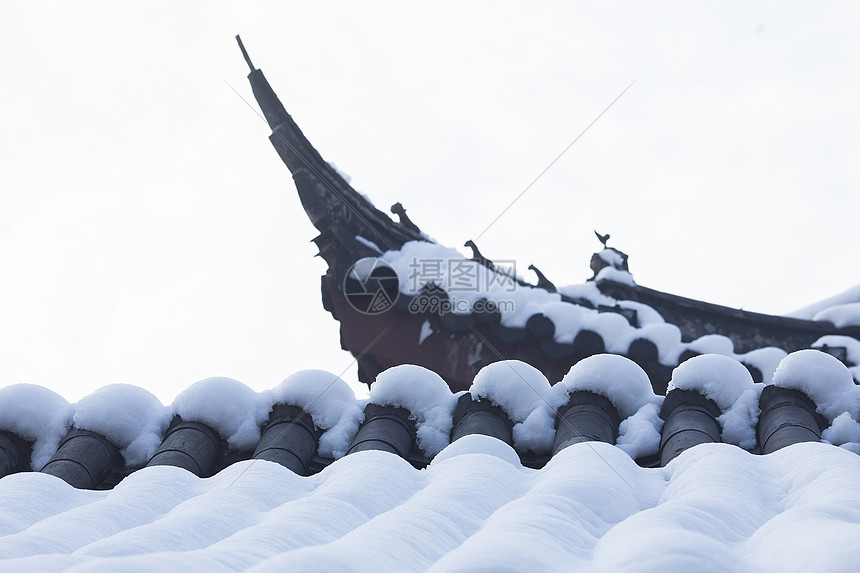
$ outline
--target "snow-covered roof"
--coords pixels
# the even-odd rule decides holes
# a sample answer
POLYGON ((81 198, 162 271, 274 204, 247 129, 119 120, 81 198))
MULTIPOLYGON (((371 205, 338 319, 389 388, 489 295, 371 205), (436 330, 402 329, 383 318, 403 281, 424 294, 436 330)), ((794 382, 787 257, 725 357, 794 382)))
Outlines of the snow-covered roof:
POLYGON ((789 393, 778 406, 759 413, 761 388, 735 360, 719 355, 698 356, 676 369, 668 398, 654 395, 641 368, 618 355, 596 355, 577 364, 564 380, 552 385, 536 369, 518 361, 499 362, 483 369, 468 392, 453 394, 437 374, 417 366, 400 366, 383 373, 367 399, 359 400, 338 376, 319 370, 297 372, 271 391, 256 392, 234 380, 217 378, 194 383, 167 407, 141 388, 123 385, 108 386, 72 404, 38 386, 18 385, 0 389, 0 466, 9 469, 12 452, 32 452, 24 470, 0 478, 0 566, 6 570, 73 571, 160 570, 218 571, 343 570, 369 571, 534 570, 655 570, 852 571, 860 555, 856 541, 860 502, 852 487, 860 478, 860 392, 843 364, 824 352, 808 350, 790 354, 779 365, 773 391, 789 393), (119 465, 98 490, 73 488, 62 463, 80 464, 94 475, 94 452, 107 442, 121 452, 119 465), (217 463, 198 477, 182 463, 168 463, 163 453, 197 456, 192 446, 201 432, 211 432, 220 443, 217 463), (580 398, 596 395, 620 420, 615 443, 576 439, 559 448, 560 434, 590 434, 601 401, 580 398), (778 442, 803 424, 803 416, 826 419, 822 442, 818 425, 806 425, 806 438, 791 437, 774 453, 760 456, 755 438, 772 427, 778 442), (316 449, 306 471, 266 456, 262 443, 298 457, 309 435, 316 449), (481 433, 490 417, 509 420, 503 440, 481 433), (700 421, 724 428, 711 443, 701 443, 700 421), (407 428, 410 451, 400 455, 391 447, 402 428, 407 428), (40 412, 41 428, 19 412, 40 412), (711 415, 698 405, 702 399, 715 405, 711 415), (662 466, 658 460, 670 450, 674 457, 662 466), (171 441, 178 431, 187 431, 186 440, 171 441), (296 408, 287 424, 284 408, 296 408), (791 407, 793 391, 803 398, 791 407), (751 431, 753 444, 740 443, 751 431), (78 449, 66 446, 79 438, 78 449))
POLYGON ((300 477, 275 463, 244 461, 203 480, 174 467, 152 467, 136 472, 111 491, 78 491, 55 477, 41 474, 16 474, 0 480, 0 563, 5 571, 54 571, 406 571, 853 571, 860 557, 857 540, 860 505, 853 484, 860 482, 860 456, 825 444, 801 443, 768 456, 755 456, 731 445, 711 444, 689 450, 663 469, 640 468, 622 451, 606 444, 579 444, 565 450, 539 471, 523 467, 509 445, 475 434, 446 447, 426 469, 418 470, 397 456, 383 452, 365 452, 345 457, 312 477, 300 477))

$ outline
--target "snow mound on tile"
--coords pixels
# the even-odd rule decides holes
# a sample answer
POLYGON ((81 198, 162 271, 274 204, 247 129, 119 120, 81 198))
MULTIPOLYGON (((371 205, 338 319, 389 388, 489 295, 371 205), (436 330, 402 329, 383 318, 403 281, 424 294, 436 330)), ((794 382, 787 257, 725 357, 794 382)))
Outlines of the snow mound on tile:
POLYGON ((614 353, 625 353, 628 349, 633 338, 638 333, 631 326, 627 319, 623 316, 614 312, 597 312, 585 317, 583 324, 583 328, 595 332, 600 335, 605 345, 607 352, 614 353))
POLYGON ((379 374, 370 389, 370 403, 406 408, 416 420, 416 431, 418 447, 431 458, 450 443, 450 433, 452 426, 452 416, 456 403, 456 398, 451 392, 446 382, 436 373, 417 365, 400 365, 388 369, 379 374))
POLYGON ((667 392, 676 389, 695 391, 714 401, 723 413, 716 419, 720 423, 722 441, 740 446, 747 449, 754 447, 756 443, 756 426, 759 414, 758 401, 763 385, 754 383, 750 374, 746 367, 735 359, 717 354, 705 354, 691 358, 674 369, 667 392))
POLYGON ((675 368, 668 386, 667 393, 675 388, 696 391, 715 402, 722 411, 729 409, 735 402, 741 394, 752 387, 753 381, 749 371, 739 362, 729 357, 717 354, 704 354, 689 359, 675 368))
POLYGON ((747 352, 744 354, 736 355, 735 359, 746 365, 756 368, 762 375, 761 383, 769 384, 779 363, 788 353, 780 348, 774 347, 764 347, 747 352))
POLYGON ((268 416, 269 408, 268 400, 244 384, 229 378, 215 377, 202 380, 193 384, 177 396, 172 404, 172 412, 186 421, 200 422, 209 425, 225 439, 231 448, 242 450, 252 449, 260 439, 262 425, 268 416))
POLYGON ((430 466, 437 467, 445 461, 456 457, 476 454, 492 456, 505 461, 515 468, 524 469, 516 451, 504 442, 489 436, 478 434, 470 434, 459 439, 447 446, 432 459, 430 466))
POLYGON ((323 370, 308 369, 296 372, 288 377, 272 391, 272 404, 287 404, 297 406, 308 412, 317 427, 325 430, 319 441, 319 455, 326 457, 339 458, 346 454, 363 418, 362 408, 349 385, 338 376, 323 370))
POLYGON ((619 427, 619 436, 615 445, 634 459, 655 454, 659 451, 663 421, 659 416, 659 406, 655 403, 649 403, 642 406, 636 413, 622 421, 619 427))
POLYGON ((837 347, 844 347, 846 350, 846 362, 851 365, 848 368, 856 383, 860 383, 860 340, 851 337, 838 335, 828 335, 820 338, 810 346, 813 348, 820 348, 824 346, 837 347))
POLYGON ((620 300, 616 302, 622 308, 635 310, 638 324, 643 327, 648 325, 657 324, 666 324, 665 319, 653 308, 641 302, 625 300, 620 300))
POLYGON ((554 422, 555 418, 554 412, 547 408, 536 408, 526 419, 519 423, 515 424, 512 430, 512 435, 515 448, 522 452, 531 451, 537 453, 546 453, 551 449, 555 436, 554 422))
MULTIPOLYGON (((558 292, 572 299, 584 299, 589 301, 595 305, 601 304, 611 306, 617 303, 615 299, 604 294, 600 291, 595 281, 589 281, 584 283, 559 286, 557 288, 558 292)), ((629 302, 633 305, 641 304, 625 300, 625 306, 629 302)))
POLYGON ((636 284, 631 273, 627 271, 608 266, 600 270, 596 276, 594 281, 598 282, 606 280, 632 286, 636 286, 636 284))
POLYGON ((475 398, 486 398, 503 409, 514 422, 521 422, 527 418, 535 408, 548 404, 551 386, 545 376, 533 366, 518 360, 504 360, 487 365, 476 374, 469 391, 475 398))
POLYGON ((848 412, 844 412, 833 420, 832 425, 823 431, 822 436, 823 439, 835 445, 840 446, 847 444, 860 444, 860 423, 853 419, 848 412))
POLYGON ((791 353, 781 361, 773 377, 773 384, 779 387, 799 390, 808 396, 816 405, 817 411, 831 422, 844 412, 848 412, 856 420, 860 411, 860 387, 855 385, 852 376, 847 367, 834 357, 818 350, 808 349, 791 353))
POLYGON ((692 350, 700 354, 717 354, 727 356, 734 356, 734 344, 731 339, 723 335, 717 334, 708 334, 700 337, 690 342, 686 345, 688 349, 692 350))
POLYGON ((555 436, 554 424, 555 410, 561 405, 558 394, 552 391, 550 384, 542 372, 528 364, 517 360, 506 360, 487 365, 476 374, 469 392, 476 398, 486 398, 504 410, 514 423, 513 432, 514 444, 517 450, 522 451, 546 452, 550 450, 555 436))
POLYGON ((40 470, 57 450, 59 443, 68 431, 71 424, 73 408, 62 396, 46 388, 31 384, 16 384, 0 389, 0 430, 6 430, 34 444, 31 459, 31 465, 34 470, 40 470))
POLYGON ((717 419, 721 427, 721 438, 723 442, 737 445, 745 449, 752 449, 757 443, 756 427, 760 413, 759 401, 764 384, 757 383, 743 392, 731 407, 723 412, 717 419))
POLYGON ((622 420, 616 445, 621 449, 634 458, 655 453, 659 450, 661 421, 658 415, 658 405, 661 399, 654 394, 648 375, 634 362, 626 357, 612 354, 597 354, 584 359, 573 365, 567 375, 554 387, 554 391, 561 394, 561 403, 567 403, 569 393, 582 390, 594 392, 608 398, 616 408, 622 420))
POLYGON ((87 430, 98 433, 119 447, 128 467, 141 467, 150 459, 162 441, 164 431, 170 421, 171 413, 154 395, 140 387, 126 384, 113 384, 101 388, 83 398, 76 404, 73 419, 75 428, 87 430))
POLYGON ((826 335, 815 341, 811 346, 813 348, 820 348, 824 346, 835 347, 844 347, 846 350, 846 355, 847 361, 856 365, 860 365, 860 340, 851 337, 838 335, 826 335))
POLYGON ((611 354, 597 354, 584 359, 574 364, 566 375, 554 388, 563 393, 562 403, 567 403, 567 394, 577 391, 590 391, 608 398, 613 404, 623 420, 635 414, 639 409, 647 404, 655 403, 657 399, 654 393, 648 376, 635 362, 623 356, 611 354))
POLYGON ((655 323, 645 325, 636 332, 636 337, 642 338, 653 342, 658 348, 660 362, 667 364, 673 364, 677 362, 679 355, 683 352, 684 348, 682 342, 682 334, 679 328, 675 324, 654 322, 655 323))

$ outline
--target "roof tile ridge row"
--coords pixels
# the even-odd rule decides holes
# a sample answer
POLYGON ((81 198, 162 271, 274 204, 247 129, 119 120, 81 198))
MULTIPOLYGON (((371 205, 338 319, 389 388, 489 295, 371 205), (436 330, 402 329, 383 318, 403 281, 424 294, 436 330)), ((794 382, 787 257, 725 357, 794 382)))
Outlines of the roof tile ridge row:
MULTIPOLYGON (((651 419, 659 446, 643 455, 632 455, 642 467, 664 466, 688 448, 703 443, 735 441, 727 432, 738 412, 761 411, 761 416, 746 420, 755 433, 754 442, 743 447, 753 453, 768 453, 798 442, 834 438, 830 426, 853 424, 860 413, 860 392, 841 363, 826 353, 807 349, 785 358, 775 385, 754 384, 740 364, 722 356, 704 355, 677 370, 666 398, 653 396, 644 374, 635 364, 620 356, 602 355, 583 361, 556 385, 540 387, 528 365, 499 362, 468 392, 452 395, 438 375, 416 366, 391 368, 383 389, 361 405, 363 421, 350 436, 346 455, 368 450, 381 450, 401 456, 417 467, 425 467, 447 444, 472 434, 489 435, 516 448, 523 466, 539 468, 564 448, 576 443, 599 441, 625 448, 622 438, 636 417, 641 422, 659 411, 659 419, 651 419), (522 435, 541 431, 541 423, 552 423, 551 448, 524 447, 538 442, 522 435), (534 405, 518 412, 530 395, 534 405), (517 377, 526 385, 513 390, 517 377), (441 428, 441 444, 432 432, 441 428), (713 372, 719 372, 719 385, 713 381, 713 372), (504 374, 515 366, 515 377, 504 374)), ((229 446, 228 437, 205 421, 175 416, 145 466, 166 465, 181 467, 200 477, 209 476, 238 461, 257 458, 278 463, 301 475, 309 475, 334 462, 336 458, 319 456, 320 438, 324 434, 307 407, 278 402, 268 411, 257 440, 249 447, 229 446)), ((61 478, 78 488, 108 489, 137 468, 126 466, 115 438, 73 424, 41 471, 61 478)), ((8 430, 0 431, 0 470, 6 473, 26 470, 33 442, 8 430)))

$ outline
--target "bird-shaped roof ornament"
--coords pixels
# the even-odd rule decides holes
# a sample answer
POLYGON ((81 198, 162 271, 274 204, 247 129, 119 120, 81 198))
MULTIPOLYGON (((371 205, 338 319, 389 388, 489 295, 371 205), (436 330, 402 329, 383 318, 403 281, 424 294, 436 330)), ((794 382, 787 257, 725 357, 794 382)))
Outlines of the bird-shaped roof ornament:
POLYGON ((610 234, 607 234, 603 235, 594 230, 594 232, 600 242, 603 244, 604 248, 608 247, 607 246, 607 243, 610 237, 610 234))

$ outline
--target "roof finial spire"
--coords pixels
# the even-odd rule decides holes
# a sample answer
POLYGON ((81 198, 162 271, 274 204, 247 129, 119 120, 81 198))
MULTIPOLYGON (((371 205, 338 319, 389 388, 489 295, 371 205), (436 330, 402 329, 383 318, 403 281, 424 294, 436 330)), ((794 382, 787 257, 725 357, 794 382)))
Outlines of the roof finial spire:
POLYGON ((243 56, 251 71, 255 71, 255 69, 239 35, 237 34, 235 37, 238 43, 243 56))

